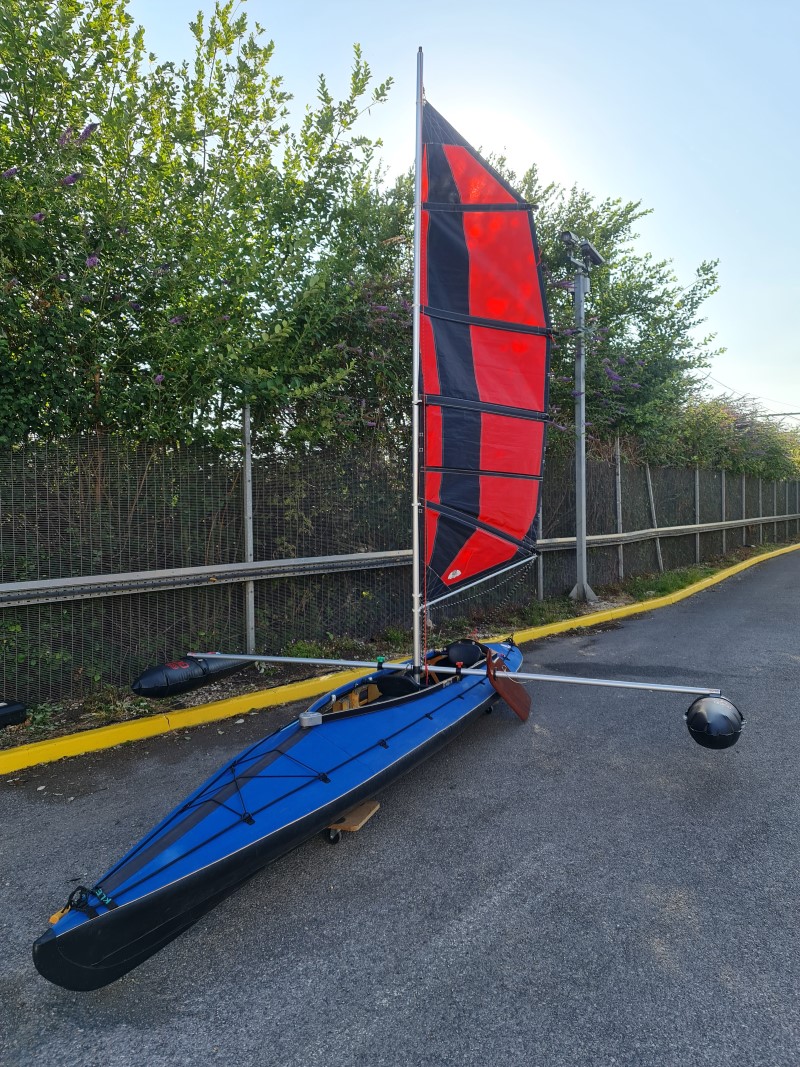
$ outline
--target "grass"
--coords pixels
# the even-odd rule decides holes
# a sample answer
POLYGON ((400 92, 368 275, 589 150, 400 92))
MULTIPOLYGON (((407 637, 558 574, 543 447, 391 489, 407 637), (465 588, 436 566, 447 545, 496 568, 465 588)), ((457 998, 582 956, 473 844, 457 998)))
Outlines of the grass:
POLYGON ((758 546, 745 546, 707 562, 663 572, 640 575, 626 579, 622 582, 605 588, 604 592, 611 596, 628 595, 635 603, 675 593, 745 560, 768 553, 782 547, 786 547, 786 544, 765 543, 758 546))

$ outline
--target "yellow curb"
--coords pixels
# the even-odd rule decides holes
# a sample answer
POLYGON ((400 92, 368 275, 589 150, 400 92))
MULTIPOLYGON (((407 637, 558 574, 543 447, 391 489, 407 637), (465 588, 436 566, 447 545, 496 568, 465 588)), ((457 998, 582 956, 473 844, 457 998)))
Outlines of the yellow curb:
POLYGON ((322 694, 364 674, 364 669, 325 675, 297 683, 292 683, 178 711, 162 713, 125 722, 32 743, 0 751, 0 775, 69 757, 110 748, 123 743, 140 740, 174 731, 228 718, 254 710, 293 702, 322 694))
MULTIPOLYGON (((0 751, 0 775, 69 757, 110 748, 117 745, 236 716, 249 711, 298 701, 319 695, 361 676, 363 668, 328 675, 258 691, 180 711, 163 713, 0 751)), ((650 611, 676 603, 768 559, 799 550, 800 544, 795 544, 749 559, 674 593, 649 600, 514 632, 517 645, 562 632, 599 625, 604 622, 650 611)), ((499 637, 487 640, 503 640, 499 637)))

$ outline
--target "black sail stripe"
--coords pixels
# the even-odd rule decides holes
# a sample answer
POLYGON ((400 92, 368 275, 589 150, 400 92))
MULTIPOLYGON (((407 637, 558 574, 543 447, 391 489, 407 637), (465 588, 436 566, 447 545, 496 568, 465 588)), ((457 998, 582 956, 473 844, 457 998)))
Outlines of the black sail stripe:
MULTIPOLYGON (((457 392, 459 396, 478 402, 480 398, 473 366, 469 325, 459 317, 469 315, 469 255, 463 224, 463 215, 458 212, 429 217, 427 245, 427 294, 430 305, 446 309, 460 320, 431 320, 441 392, 445 394, 457 392), (439 359, 441 350, 460 356, 455 366, 453 358, 439 359)), ((471 413, 466 426, 462 413, 442 409, 442 467, 464 466, 476 470, 480 465, 480 413, 471 413)), ((442 146, 430 143, 427 147, 428 184, 429 197, 437 202, 459 204, 460 195, 442 146)), ((460 478, 457 485, 445 473, 441 480, 439 499, 443 505, 458 507, 466 491, 471 506, 477 513, 480 493, 479 475, 468 479, 460 478)), ((466 529, 456 538, 449 534, 440 538, 438 530, 428 551, 430 569, 438 575, 449 566, 455 554, 471 535, 466 529)))

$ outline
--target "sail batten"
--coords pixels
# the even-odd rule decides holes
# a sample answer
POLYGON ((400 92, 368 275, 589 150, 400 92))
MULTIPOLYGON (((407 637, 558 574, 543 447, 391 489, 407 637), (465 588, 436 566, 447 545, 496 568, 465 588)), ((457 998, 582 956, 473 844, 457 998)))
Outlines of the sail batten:
POLYGON ((426 101, 423 107, 420 187, 419 388, 422 450, 419 470, 420 530, 425 570, 425 602, 429 604, 534 558, 547 418, 550 327, 531 206, 426 101))

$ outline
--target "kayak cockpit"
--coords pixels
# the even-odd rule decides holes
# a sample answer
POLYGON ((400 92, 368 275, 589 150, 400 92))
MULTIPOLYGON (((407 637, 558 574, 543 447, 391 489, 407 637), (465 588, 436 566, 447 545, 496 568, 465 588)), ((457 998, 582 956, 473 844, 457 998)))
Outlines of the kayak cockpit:
POLYGON ((402 670, 391 669, 381 666, 372 674, 344 684, 310 706, 308 712, 326 715, 351 713, 383 707, 390 702, 410 699, 430 692, 431 688, 451 683, 455 679, 452 674, 436 674, 437 665, 450 667, 479 667, 486 661, 486 649, 475 641, 464 640, 455 642, 444 649, 431 651, 425 661, 425 669, 421 671, 419 681, 414 677, 410 663, 402 670))

